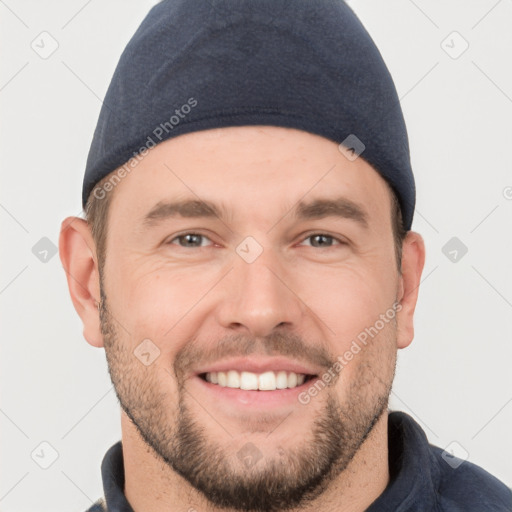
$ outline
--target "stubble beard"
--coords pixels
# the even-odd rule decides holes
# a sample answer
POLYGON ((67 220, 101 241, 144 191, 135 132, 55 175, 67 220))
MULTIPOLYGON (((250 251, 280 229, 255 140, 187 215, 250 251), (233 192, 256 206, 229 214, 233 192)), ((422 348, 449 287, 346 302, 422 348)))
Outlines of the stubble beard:
MULTIPOLYGON (((116 323, 110 313, 102 287, 100 313, 101 325, 110 376, 122 409, 131 420, 143 440, 154 452, 156 456, 204 496, 211 506, 230 511, 267 512, 287 511, 305 506, 321 495, 346 468, 387 408, 397 358, 379 364, 393 365, 385 379, 379 378, 374 370, 378 360, 378 349, 365 355, 363 350, 358 356, 366 357, 349 386, 346 403, 342 404, 332 388, 326 387, 319 395, 326 394, 326 398, 316 397, 315 400, 326 400, 322 411, 316 414, 310 430, 312 434, 297 447, 276 450, 274 456, 267 455, 249 467, 242 465, 235 450, 229 446, 229 435, 223 444, 209 436, 200 417, 192 412, 189 405, 195 403, 182 382, 178 382, 178 406, 173 405, 167 390, 163 389, 156 372, 144 367, 119 338, 116 323)), ((286 422, 297 421, 303 422, 301 415, 307 415, 307 406, 298 407, 297 412, 292 414, 279 426, 279 430, 286 429, 286 422)), ((387 337, 396 335, 396 326, 387 337)), ((390 343, 389 338, 379 343, 390 343)))

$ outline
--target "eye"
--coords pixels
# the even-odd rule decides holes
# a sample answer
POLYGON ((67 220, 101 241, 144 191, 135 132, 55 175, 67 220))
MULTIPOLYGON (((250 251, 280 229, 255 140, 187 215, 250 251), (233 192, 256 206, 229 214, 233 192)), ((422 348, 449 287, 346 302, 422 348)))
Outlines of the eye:
MULTIPOLYGON (((204 243, 211 240, 203 234, 189 232, 177 236, 166 243, 168 244, 177 245, 184 248, 199 248, 208 246, 208 243, 204 243)), ((346 245, 346 242, 325 233, 316 233, 310 235, 303 240, 311 240, 311 246, 317 248, 328 248, 337 245, 346 245)))
POLYGON ((325 233, 316 233, 308 236, 304 239, 306 240, 310 239, 312 241, 311 246, 318 248, 326 248, 331 247, 336 244, 334 242, 338 245, 346 245, 346 242, 325 233))
POLYGON ((196 233, 185 233, 174 238, 168 241, 167 244, 179 245, 181 247, 188 248, 205 247, 202 242, 206 240, 211 240, 204 235, 196 233))

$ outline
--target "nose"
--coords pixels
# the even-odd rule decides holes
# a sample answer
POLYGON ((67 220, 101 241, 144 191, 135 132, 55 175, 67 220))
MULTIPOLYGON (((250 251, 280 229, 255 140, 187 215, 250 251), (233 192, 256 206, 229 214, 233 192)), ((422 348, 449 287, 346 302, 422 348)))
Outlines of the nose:
POLYGON ((297 285, 294 281, 291 273, 286 271, 285 266, 272 249, 264 249, 263 253, 252 263, 248 263, 238 256, 234 259, 234 267, 223 281, 217 311, 217 320, 221 326, 228 329, 247 332, 254 336, 263 337, 270 335, 274 329, 286 326, 290 329, 296 328, 303 314, 303 304, 298 295, 297 285))

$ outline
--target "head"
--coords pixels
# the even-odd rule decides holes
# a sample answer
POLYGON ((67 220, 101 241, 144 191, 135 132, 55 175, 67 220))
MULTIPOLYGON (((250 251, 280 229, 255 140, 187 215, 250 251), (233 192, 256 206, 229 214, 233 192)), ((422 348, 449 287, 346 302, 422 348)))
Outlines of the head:
POLYGON ((104 199, 88 199, 87 220, 66 218, 61 229, 60 250, 73 302, 84 324, 84 336, 91 345, 105 348, 110 374, 122 408, 139 436, 166 465, 217 506, 238 510, 267 511, 297 507, 318 495, 352 463, 377 424, 385 415, 394 374, 397 349, 407 347, 414 336, 413 317, 424 260, 424 247, 421 235, 403 229, 398 201, 385 179, 362 157, 349 161, 332 140, 305 131, 274 126, 239 126, 187 133, 156 145, 104 199), (303 366, 311 377, 289 399, 261 404, 228 396, 226 388, 204 381, 204 374, 219 363, 238 359, 294 362, 303 366))

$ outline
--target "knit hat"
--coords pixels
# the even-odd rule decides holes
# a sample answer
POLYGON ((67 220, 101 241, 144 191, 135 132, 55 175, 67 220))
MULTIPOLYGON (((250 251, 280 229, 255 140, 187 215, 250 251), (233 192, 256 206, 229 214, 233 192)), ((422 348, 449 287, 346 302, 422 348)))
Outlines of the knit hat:
POLYGON ((342 0, 163 0, 152 8, 122 53, 105 98, 89 152, 83 183, 82 200, 84 210, 91 191, 101 179, 122 166, 125 173, 134 168, 148 149, 163 141, 189 132, 229 126, 268 125, 294 128, 320 135, 337 143, 348 159, 363 158, 388 182, 398 196, 406 230, 411 228, 415 203, 415 187, 410 160, 407 131, 394 83, 377 47, 351 8, 342 0))

